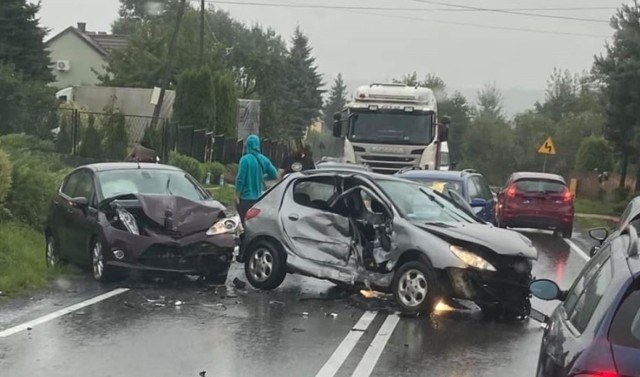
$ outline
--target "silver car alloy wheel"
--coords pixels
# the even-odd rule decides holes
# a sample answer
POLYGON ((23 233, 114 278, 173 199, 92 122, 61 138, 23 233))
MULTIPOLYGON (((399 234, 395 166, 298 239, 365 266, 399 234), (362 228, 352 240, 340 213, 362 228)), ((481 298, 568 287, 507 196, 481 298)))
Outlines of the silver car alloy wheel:
POLYGON ((102 278, 104 270, 104 258, 102 250, 102 246, 100 242, 95 242, 92 252, 93 272, 94 278, 98 280, 102 278))
POLYGON ((402 304, 408 307, 417 307, 427 298, 428 288, 427 279, 422 271, 415 269, 409 269, 400 277, 398 287, 398 296, 402 302, 402 304))
POLYGON ((47 237, 46 253, 47 263, 49 267, 54 267, 58 265, 59 263, 59 259, 55 249, 55 240, 52 235, 47 237))
POLYGON ((249 266, 250 272, 253 278, 258 282, 262 282, 268 279, 271 275, 273 271, 273 255, 268 249, 264 248, 258 248, 252 255, 249 266))

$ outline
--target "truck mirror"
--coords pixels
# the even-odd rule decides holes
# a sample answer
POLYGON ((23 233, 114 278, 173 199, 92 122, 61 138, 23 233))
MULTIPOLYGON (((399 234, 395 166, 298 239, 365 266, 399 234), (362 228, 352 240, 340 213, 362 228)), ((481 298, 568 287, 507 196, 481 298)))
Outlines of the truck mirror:
POLYGON ((450 125, 451 123, 451 118, 448 116, 442 116, 441 123, 446 126, 450 125))
POLYGON ((440 142, 445 142, 448 140, 449 126, 445 124, 442 124, 441 132, 440 137, 440 142))
POLYGON ((337 121, 341 120, 341 113, 339 112, 337 112, 333 114, 333 117, 334 121, 337 121))
POLYGON ((342 123, 340 120, 336 120, 333 124, 333 136, 338 138, 342 137, 342 123))

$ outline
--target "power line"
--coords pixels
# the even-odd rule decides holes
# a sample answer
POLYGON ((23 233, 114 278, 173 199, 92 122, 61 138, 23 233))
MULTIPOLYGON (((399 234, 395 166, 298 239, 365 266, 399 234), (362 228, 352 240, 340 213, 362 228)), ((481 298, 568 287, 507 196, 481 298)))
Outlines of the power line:
MULTIPOLYGON (((496 26, 462 22, 437 20, 404 15, 386 14, 349 9, 338 7, 330 7, 329 9, 358 14, 400 19, 417 21, 449 25, 497 30, 513 31, 553 35, 563 35, 581 37, 600 38, 598 39, 608 38, 608 36, 592 34, 579 33, 534 29, 496 26)), ((249 3, 226 0, 221 1, 211 0, 206 1, 211 4, 225 4, 244 5, 259 4, 262 6, 271 6, 278 7, 282 6, 291 7, 299 7, 299 4, 284 4, 280 3, 275 5, 266 5, 270 3, 249 3)), ((368 10, 373 8, 366 8, 368 10)))
POLYGON ((359 6, 338 6, 315 4, 293 4, 277 3, 255 2, 249 2, 225 0, 221 1, 211 0, 206 1, 211 4, 219 4, 240 5, 266 7, 298 8, 313 9, 348 10, 370 10, 393 11, 414 11, 437 12, 480 12, 503 11, 574 11, 597 10, 615 10, 615 7, 581 7, 565 8, 561 7, 551 8, 517 8, 485 9, 480 8, 476 9, 456 8, 435 8, 413 7, 381 7, 359 6))
POLYGON ((445 6, 454 8, 471 10, 476 11, 481 11, 524 16, 568 20, 585 22, 604 23, 606 24, 610 22, 607 20, 594 19, 555 15, 550 15, 534 13, 530 13, 518 11, 492 8, 481 8, 437 1, 423 0, 409 0, 411 1, 424 4, 437 5, 445 6))

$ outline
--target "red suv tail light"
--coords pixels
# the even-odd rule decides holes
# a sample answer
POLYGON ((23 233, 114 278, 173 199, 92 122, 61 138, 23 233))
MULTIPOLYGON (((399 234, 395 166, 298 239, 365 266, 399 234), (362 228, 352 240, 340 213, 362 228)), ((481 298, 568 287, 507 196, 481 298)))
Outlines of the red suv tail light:
POLYGON ((573 197, 573 194, 568 190, 566 190, 563 195, 563 201, 568 202, 572 201, 573 197))
POLYGON ((517 193, 517 189, 514 184, 506 190, 506 194, 508 198, 515 198, 517 193))
POLYGON ((258 216, 259 215, 261 211, 259 209, 255 208, 250 208, 247 212, 245 216, 245 221, 247 221, 258 216))
POLYGON ((602 372, 594 372, 582 373, 575 376, 576 377, 619 377, 618 373, 609 371, 606 371, 602 372))

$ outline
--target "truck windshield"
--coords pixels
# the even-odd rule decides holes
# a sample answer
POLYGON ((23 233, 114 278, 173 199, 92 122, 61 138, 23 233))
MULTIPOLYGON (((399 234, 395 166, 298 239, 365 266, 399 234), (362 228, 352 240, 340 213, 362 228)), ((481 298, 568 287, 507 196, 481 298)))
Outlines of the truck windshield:
POLYGON ((354 142, 385 144, 418 145, 427 145, 431 143, 433 136, 432 113, 379 112, 357 112, 351 118, 351 123, 349 139, 354 142))

